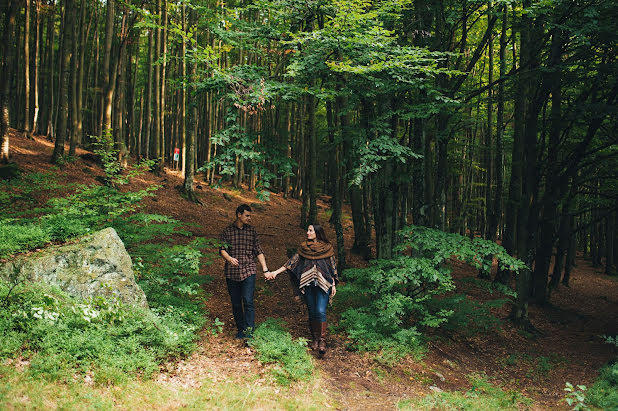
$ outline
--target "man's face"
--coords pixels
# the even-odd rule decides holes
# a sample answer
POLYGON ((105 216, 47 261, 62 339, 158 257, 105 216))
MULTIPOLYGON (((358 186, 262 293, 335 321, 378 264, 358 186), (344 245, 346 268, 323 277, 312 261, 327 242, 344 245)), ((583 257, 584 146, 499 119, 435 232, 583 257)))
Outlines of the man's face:
POLYGON ((238 218, 242 224, 249 224, 251 220, 251 212, 246 210, 242 213, 243 214, 239 213, 237 215, 238 218))

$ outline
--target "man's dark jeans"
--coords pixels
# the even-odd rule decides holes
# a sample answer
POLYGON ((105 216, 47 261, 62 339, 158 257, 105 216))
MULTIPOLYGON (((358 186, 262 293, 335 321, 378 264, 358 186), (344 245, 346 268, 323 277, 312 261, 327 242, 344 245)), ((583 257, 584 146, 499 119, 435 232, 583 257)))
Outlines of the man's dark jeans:
POLYGON ((237 281, 226 279, 228 291, 231 299, 233 314, 238 331, 237 336, 239 338, 247 337, 246 333, 251 333, 255 325, 254 295, 256 275, 254 274, 241 281, 237 281))

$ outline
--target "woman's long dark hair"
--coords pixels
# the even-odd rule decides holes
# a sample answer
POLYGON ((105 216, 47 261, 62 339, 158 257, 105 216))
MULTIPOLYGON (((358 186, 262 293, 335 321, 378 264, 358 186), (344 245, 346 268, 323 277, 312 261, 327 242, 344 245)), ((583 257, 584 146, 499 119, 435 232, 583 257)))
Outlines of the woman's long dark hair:
POLYGON ((322 226, 318 224, 310 224, 313 226, 315 234, 316 234, 316 240, 322 242, 326 243, 330 243, 328 239, 322 226))

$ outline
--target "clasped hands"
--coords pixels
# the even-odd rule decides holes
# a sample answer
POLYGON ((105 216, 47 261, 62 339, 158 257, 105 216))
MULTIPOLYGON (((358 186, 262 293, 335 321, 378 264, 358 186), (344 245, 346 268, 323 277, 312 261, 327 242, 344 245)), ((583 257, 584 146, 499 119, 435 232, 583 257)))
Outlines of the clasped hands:
POLYGON ((274 280, 276 278, 277 274, 274 273, 267 270, 264 273, 265 279, 268 280, 274 280))

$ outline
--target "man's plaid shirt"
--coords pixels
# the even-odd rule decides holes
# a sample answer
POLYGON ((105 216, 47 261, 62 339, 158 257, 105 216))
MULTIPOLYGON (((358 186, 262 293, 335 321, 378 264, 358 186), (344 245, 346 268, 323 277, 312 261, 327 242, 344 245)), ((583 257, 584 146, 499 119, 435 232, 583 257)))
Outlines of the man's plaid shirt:
POLYGON ((234 223, 224 229, 220 237, 223 244, 221 250, 225 249, 228 254, 232 257, 238 259, 239 265, 235 267, 226 261, 224 271, 226 278, 237 281, 241 281, 250 276, 256 273, 257 269, 255 259, 259 254, 264 254, 260 245, 257 233, 253 226, 246 224, 240 230, 234 223))

